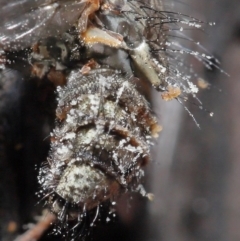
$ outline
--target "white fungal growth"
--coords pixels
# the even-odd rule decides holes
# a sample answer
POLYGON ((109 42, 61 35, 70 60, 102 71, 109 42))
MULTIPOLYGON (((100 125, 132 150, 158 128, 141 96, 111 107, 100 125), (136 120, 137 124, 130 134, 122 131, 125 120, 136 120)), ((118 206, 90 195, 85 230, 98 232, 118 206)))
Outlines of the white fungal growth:
MULTIPOLYGON (((91 202, 92 206, 94 201, 93 195, 98 196, 99 193, 104 193, 104 191, 108 186, 108 182, 105 176, 101 171, 96 169, 89 166, 79 164, 75 162, 70 165, 64 172, 56 188, 56 192, 63 198, 67 201, 74 203, 84 203, 91 202)), ((99 202, 99 199, 94 202, 99 202)))

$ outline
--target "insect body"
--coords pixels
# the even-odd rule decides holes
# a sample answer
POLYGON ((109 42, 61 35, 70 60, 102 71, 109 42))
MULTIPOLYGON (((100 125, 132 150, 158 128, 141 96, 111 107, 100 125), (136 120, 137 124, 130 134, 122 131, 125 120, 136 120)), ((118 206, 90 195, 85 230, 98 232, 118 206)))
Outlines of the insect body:
MULTIPOLYGON (((142 167, 146 165, 150 158, 150 145, 151 135, 156 134, 157 121, 149 108, 148 104, 131 83, 130 79, 120 73, 113 70, 105 69, 101 68, 90 71, 87 76, 80 74, 78 70, 72 71, 68 77, 68 83, 66 87, 59 88, 59 98, 57 111, 58 123, 51 136, 53 140, 49 160, 49 167, 43 170, 40 179, 43 178, 42 185, 47 191, 56 193, 65 200, 65 202, 73 205, 76 210, 90 210, 108 199, 115 200, 121 192, 132 191, 138 191, 140 181, 143 175, 142 167)), ((53 202, 53 211, 60 210, 61 205, 56 198, 53 202)), ((74 212, 68 215, 78 215, 74 212)))
MULTIPOLYGON (((166 71, 167 71, 166 60, 160 58, 152 60, 152 56, 150 53, 150 47, 143 36, 147 36, 150 42, 153 38, 152 34, 151 25, 147 24, 147 20, 134 22, 135 14, 140 15, 142 18, 149 18, 148 13, 141 10, 140 5, 137 1, 133 4, 137 11, 136 14, 130 13, 123 17, 119 10, 115 10, 115 6, 122 8, 130 8, 132 3, 128 4, 127 1, 121 1, 121 4, 115 4, 119 1, 110 2, 95 0, 96 1, 84 0, 81 1, 67 1, 64 5, 61 1, 50 4, 46 1, 39 3, 32 4, 28 1, 12 3, 2 2, 2 8, 11 10, 11 14, 7 12, 0 27, 0 45, 4 50, 12 49, 17 50, 29 46, 40 39, 49 36, 59 35, 76 23, 76 28, 79 33, 81 42, 88 46, 96 44, 103 44, 114 48, 126 50, 131 57, 135 65, 155 87, 164 90, 166 71), (18 8, 22 9, 23 13, 20 12, 16 18, 14 18, 14 11, 18 8), (9 22, 9 14, 15 20, 9 22), (74 13, 72 17, 69 12, 74 13), (111 24, 112 20, 115 24, 111 24)), ((163 45, 166 43, 159 43, 158 45, 163 45)))

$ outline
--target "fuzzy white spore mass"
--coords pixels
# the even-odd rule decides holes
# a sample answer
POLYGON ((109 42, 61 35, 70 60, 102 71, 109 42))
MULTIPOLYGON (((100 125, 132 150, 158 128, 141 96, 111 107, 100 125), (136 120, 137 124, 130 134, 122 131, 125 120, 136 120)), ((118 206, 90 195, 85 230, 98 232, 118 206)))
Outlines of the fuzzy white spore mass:
MULTIPOLYGON (((66 168, 58 184, 56 191, 59 195, 67 201, 78 204, 86 203, 88 201, 92 200, 94 196, 98 196, 100 192, 105 193, 105 191, 108 187, 107 179, 103 172, 95 168, 75 162, 66 168), (102 188, 97 188, 96 184, 97 185, 102 188)), ((96 199, 96 206, 99 201, 100 200, 96 199)))

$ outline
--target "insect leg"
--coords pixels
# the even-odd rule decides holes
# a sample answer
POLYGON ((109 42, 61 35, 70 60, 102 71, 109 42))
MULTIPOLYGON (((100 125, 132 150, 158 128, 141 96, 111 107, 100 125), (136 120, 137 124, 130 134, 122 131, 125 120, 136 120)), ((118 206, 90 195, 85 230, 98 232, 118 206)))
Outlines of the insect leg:
POLYGON ((82 13, 82 14, 78 21, 78 29, 80 33, 85 32, 87 28, 88 20, 90 15, 99 9, 100 5, 100 0, 83 0, 88 2, 88 4, 85 9, 82 13))

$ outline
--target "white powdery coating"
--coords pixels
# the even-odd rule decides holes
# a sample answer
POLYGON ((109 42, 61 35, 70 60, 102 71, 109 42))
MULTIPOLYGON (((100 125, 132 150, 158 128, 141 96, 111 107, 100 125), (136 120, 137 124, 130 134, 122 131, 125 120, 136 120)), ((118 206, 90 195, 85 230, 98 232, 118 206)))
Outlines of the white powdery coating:
POLYGON ((56 154, 55 156, 59 161, 64 162, 64 161, 69 159, 72 156, 73 152, 71 149, 71 146, 69 145, 67 146, 61 143, 59 143, 58 148, 56 150, 56 154))
POLYGON ((80 134, 78 138, 79 143, 80 141, 83 145, 90 144, 91 144, 96 137, 97 137, 98 133, 96 129, 91 129, 84 134, 80 134))
POLYGON ((155 64, 160 70, 161 73, 165 73, 167 70, 167 68, 163 66, 163 65, 158 62, 160 61, 157 61, 157 60, 153 58, 154 59, 152 59, 155 64))
POLYGON ((189 84, 189 86, 191 93, 197 93, 199 89, 198 88, 198 87, 191 82, 187 83, 189 84))
POLYGON ((88 95, 88 97, 90 104, 90 109, 93 113, 93 115, 97 115, 99 110, 100 103, 100 99, 98 95, 88 95))
POLYGON ((67 140, 74 139, 76 136, 77 135, 73 132, 69 132, 68 134, 67 132, 63 139, 67 140))
POLYGON ((56 192, 63 198, 68 201, 75 203, 85 203, 87 200, 92 199, 96 196, 99 191, 106 190, 108 187, 106 176, 99 170, 86 165, 79 165, 73 164, 67 167, 62 176, 56 189, 56 192), (99 186, 101 190, 98 190, 99 186))

